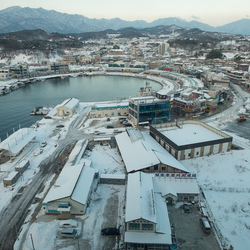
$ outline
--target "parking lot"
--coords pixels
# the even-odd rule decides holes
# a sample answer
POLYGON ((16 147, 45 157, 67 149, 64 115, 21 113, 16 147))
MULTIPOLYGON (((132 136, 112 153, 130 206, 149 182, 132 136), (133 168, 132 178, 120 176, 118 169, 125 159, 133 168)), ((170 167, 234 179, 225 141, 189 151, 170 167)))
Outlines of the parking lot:
POLYGON ((168 208, 170 223, 173 224, 177 239, 177 243, 182 250, 220 250, 220 248, 213 231, 209 234, 205 234, 202 229, 199 220, 201 217, 199 210, 197 206, 191 206, 191 213, 184 213, 182 207, 177 208, 173 206, 168 206, 168 208))

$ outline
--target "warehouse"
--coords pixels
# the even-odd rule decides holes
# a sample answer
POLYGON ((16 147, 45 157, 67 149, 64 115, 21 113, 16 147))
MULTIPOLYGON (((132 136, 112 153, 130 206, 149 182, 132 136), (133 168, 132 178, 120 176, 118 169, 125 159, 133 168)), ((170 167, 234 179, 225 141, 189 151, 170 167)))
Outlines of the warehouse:
POLYGON ((150 135, 172 155, 178 160, 182 160, 214 154, 222 152, 230 151, 232 146, 232 142, 233 138, 225 133, 199 121, 182 121, 180 122, 174 122, 162 124, 154 125, 150 126, 150 135))

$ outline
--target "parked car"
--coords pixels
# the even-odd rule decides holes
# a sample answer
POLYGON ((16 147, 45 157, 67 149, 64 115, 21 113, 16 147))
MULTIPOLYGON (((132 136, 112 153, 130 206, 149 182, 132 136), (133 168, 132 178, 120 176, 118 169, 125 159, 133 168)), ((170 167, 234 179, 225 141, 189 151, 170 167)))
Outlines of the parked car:
POLYGON ((51 119, 53 118, 49 116, 45 116, 44 119, 51 119))
POLYGON ((211 227, 209 221, 208 222, 207 218, 203 217, 201 219, 200 217, 200 222, 203 232, 207 234, 210 234, 211 230, 211 227))
POLYGON ((58 128, 63 128, 65 126, 61 124, 56 126, 58 128))
POLYGON ((118 228, 105 228, 101 230, 101 234, 104 235, 120 235, 120 232, 118 228))
POLYGON ((47 145, 47 142, 45 141, 43 141, 40 146, 43 148, 47 145))
POLYGON ((111 125, 107 125, 106 128, 109 129, 113 128, 115 127, 111 125))
POLYGON ((183 211, 186 213, 190 213, 191 211, 190 206, 187 204, 183 204, 183 211))
POLYGON ((124 123, 122 124, 126 127, 132 127, 132 124, 130 123, 124 123))
POLYGON ((59 227, 64 228, 76 228, 78 224, 76 220, 69 219, 71 220, 65 220, 61 221, 59 227))
POLYGON ((76 239, 74 238, 79 238, 81 234, 81 231, 76 229, 70 228, 64 228, 60 233, 61 238, 65 239, 66 238, 71 238, 76 239))

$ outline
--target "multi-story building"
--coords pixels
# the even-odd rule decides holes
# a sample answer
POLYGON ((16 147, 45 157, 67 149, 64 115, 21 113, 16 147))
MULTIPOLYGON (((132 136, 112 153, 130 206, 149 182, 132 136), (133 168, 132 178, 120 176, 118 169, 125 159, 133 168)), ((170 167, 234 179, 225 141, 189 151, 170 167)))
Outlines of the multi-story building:
POLYGON ((150 123, 159 123, 166 122, 169 120, 170 106, 170 101, 167 99, 159 99, 152 96, 147 96, 145 97, 139 97, 129 98, 129 118, 134 124, 139 125, 145 123, 145 122, 150 123))
POLYGON ((0 81, 4 81, 8 80, 12 78, 12 74, 9 68, 0 68, 0 81))
POLYGON ((69 65, 66 63, 54 63, 50 65, 49 66, 49 70, 55 73, 67 73, 69 70, 69 65))
POLYGON ((10 68, 11 73, 12 71, 13 77, 28 77, 28 67, 25 65, 17 65, 15 66, 11 66, 10 68))

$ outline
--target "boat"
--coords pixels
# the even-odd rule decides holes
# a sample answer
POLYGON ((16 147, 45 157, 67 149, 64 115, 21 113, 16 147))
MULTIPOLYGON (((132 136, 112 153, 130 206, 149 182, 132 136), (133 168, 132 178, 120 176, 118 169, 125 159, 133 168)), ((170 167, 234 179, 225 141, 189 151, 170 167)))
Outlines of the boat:
POLYGON ((30 114, 31 115, 47 115, 52 109, 52 107, 48 107, 36 106, 36 108, 31 111, 30 114))

